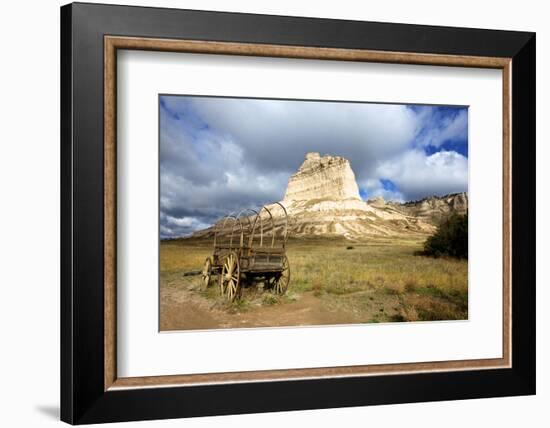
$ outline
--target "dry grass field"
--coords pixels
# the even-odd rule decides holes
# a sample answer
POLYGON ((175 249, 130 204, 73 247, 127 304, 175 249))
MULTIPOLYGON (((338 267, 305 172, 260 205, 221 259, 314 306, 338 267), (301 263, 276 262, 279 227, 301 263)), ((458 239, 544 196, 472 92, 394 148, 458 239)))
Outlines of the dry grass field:
POLYGON ((160 284, 160 330, 170 330, 334 324, 450 320, 462 320, 468 318, 468 261, 414 255, 422 246, 422 241, 383 239, 360 242, 322 238, 324 239, 290 240, 286 246, 291 270, 290 283, 286 296, 278 296, 262 289, 260 284, 250 286, 243 291, 242 298, 232 303, 226 302, 219 294, 219 289, 215 277, 207 290, 202 290, 200 276, 191 273, 201 270, 203 262, 212 250, 210 241, 184 239, 162 242, 160 253, 160 284))

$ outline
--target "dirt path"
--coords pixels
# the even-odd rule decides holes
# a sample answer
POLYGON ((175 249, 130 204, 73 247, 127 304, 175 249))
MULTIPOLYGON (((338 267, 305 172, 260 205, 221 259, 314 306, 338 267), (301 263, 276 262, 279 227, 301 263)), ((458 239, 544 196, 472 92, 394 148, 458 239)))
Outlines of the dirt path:
POLYGON ((269 292, 253 287, 243 290, 243 300, 239 303, 227 304, 217 293, 217 284, 213 281, 207 294, 201 290, 199 276, 179 276, 161 278, 161 330, 176 330, 230 328, 295 326, 314 325, 329 325, 367 322, 382 310, 389 311, 399 303, 389 296, 385 302, 377 302, 369 309, 358 310, 344 305, 334 304, 334 300, 325 299, 311 291, 299 293, 290 293, 282 298, 277 298, 269 292))

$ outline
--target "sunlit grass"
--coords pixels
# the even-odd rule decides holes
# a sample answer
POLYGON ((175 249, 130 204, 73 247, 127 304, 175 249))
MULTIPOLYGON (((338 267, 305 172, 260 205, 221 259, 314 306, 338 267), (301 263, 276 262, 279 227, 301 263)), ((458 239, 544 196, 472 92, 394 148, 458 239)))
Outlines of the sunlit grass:
POLYGON ((309 289, 320 283, 325 291, 337 294, 345 294, 370 289, 383 289, 395 294, 415 291, 419 289, 437 290, 444 294, 452 294, 467 291, 467 262, 450 259, 436 259, 427 257, 415 256, 413 246, 355 244, 353 250, 348 250, 342 245, 326 245, 315 248, 310 245, 289 245, 288 254, 292 270, 292 285, 304 289, 309 289))
POLYGON ((198 270, 202 269, 205 259, 212 254, 212 247, 211 243, 193 241, 191 244, 184 240, 174 240, 170 241, 162 241, 160 247, 160 268, 161 274, 198 270))
MULTIPOLYGON (((422 247, 422 242, 390 239, 365 242, 352 242, 343 240, 311 239, 307 240, 292 240, 288 242, 287 249, 291 272, 289 291, 295 294, 311 293, 333 305, 360 312, 367 310, 377 312, 375 317, 369 319, 364 322, 466 319, 468 307, 468 261, 420 256, 414 254, 422 247), (377 302, 383 302, 393 308, 391 315, 372 306, 377 302)), ((203 241, 178 240, 161 243, 160 261, 161 275, 201 270, 205 258, 212 253, 211 244, 203 241)), ((274 299, 266 297, 263 305, 284 304, 288 299, 274 299)), ((218 296, 215 292, 207 291, 204 297, 218 296)))

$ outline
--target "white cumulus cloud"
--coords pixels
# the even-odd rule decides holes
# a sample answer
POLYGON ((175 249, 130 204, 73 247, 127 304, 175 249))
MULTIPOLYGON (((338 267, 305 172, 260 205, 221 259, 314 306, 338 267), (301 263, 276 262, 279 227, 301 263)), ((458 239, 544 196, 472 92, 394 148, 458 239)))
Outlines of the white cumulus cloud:
POLYGON ((419 199, 426 196, 466 191, 468 187, 468 158, 454 151, 441 151, 427 156, 424 151, 417 149, 407 151, 401 156, 385 162, 378 167, 377 174, 380 178, 391 180, 407 199, 419 199))

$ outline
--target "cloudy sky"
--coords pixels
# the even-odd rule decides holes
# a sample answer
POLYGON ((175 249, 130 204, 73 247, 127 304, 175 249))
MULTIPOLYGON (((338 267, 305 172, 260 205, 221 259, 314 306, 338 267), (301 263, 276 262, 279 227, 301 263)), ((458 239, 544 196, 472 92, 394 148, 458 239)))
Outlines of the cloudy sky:
POLYGON ((381 196, 387 200, 406 201, 467 190, 468 182, 468 109, 463 107, 273 100, 163 95, 159 97, 160 139, 160 231, 162 239, 187 235, 208 226, 227 213, 247 207, 255 207, 282 199, 289 177, 303 162, 305 153, 312 151, 344 157, 351 161, 363 199, 381 196))

